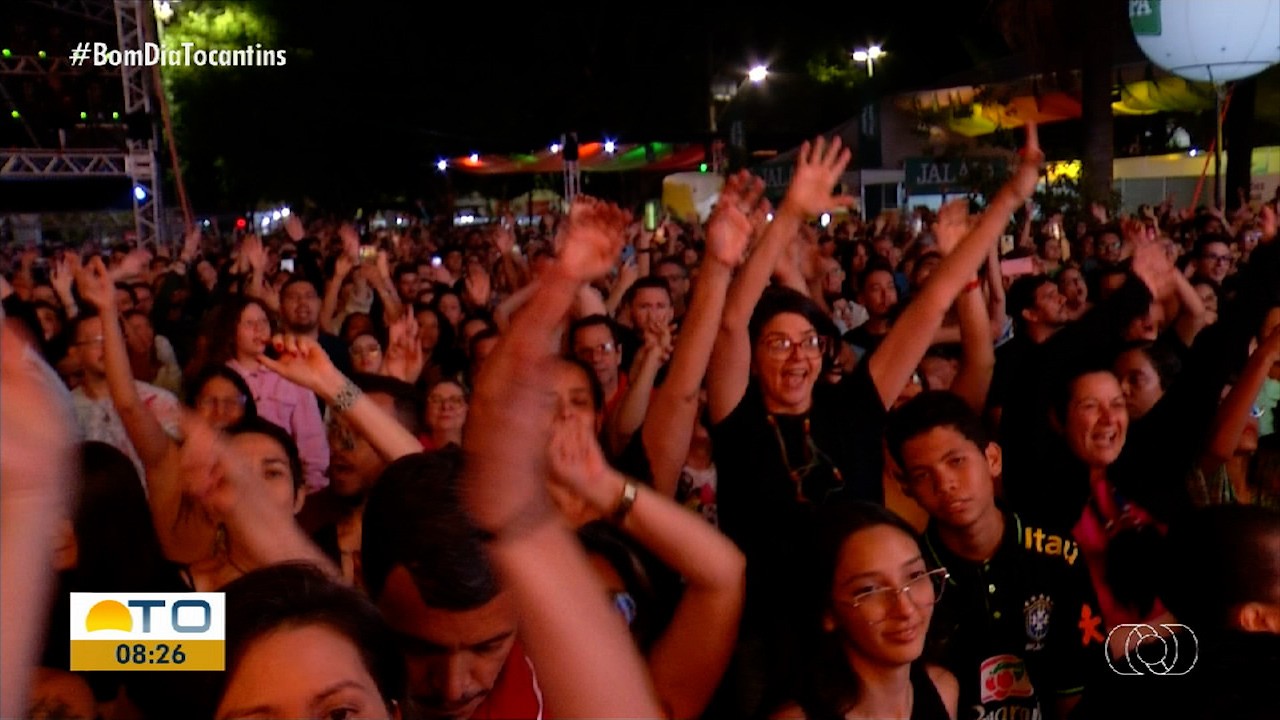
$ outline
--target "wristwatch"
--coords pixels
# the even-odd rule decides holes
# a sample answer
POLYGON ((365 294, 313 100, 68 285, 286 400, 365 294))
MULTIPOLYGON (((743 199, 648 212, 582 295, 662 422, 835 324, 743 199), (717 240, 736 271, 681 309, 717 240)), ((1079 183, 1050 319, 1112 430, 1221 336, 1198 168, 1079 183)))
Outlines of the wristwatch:
POLYGON ((631 510, 635 502, 638 492, 639 487, 637 482, 633 479, 628 477, 625 481, 621 498, 610 519, 614 525, 621 525, 631 510))

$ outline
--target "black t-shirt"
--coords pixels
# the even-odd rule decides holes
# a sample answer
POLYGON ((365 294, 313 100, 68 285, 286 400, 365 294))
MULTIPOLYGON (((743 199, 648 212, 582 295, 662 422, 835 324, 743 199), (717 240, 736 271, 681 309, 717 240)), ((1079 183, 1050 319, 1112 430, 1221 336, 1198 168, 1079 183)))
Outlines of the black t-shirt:
POLYGON ((794 584, 803 580, 802 560, 810 556, 809 545, 816 505, 851 500, 883 502, 882 469, 882 438, 886 409, 864 363, 836 386, 820 382, 814 387, 811 411, 806 415, 774 415, 772 424, 760 388, 753 379, 737 408, 710 429, 714 459, 718 475, 718 506, 721 529, 740 546, 748 560, 747 612, 791 608, 796 595, 794 584), (791 471, 801 476, 799 495, 791 471))
POLYGON ((1051 706, 1057 698, 1080 693, 1094 668, 1102 664, 1105 632, 1092 592, 1084 557, 1070 535, 1024 524, 1017 514, 1005 513, 1005 536, 995 555, 983 564, 958 558, 943 544, 932 523, 922 539, 929 565, 948 569, 951 577, 933 613, 929 630, 929 643, 937 659, 957 676, 960 688, 960 718, 1033 717, 1037 706, 1051 706))
POLYGON ((855 347, 865 351, 865 355, 869 355, 875 351, 887 335, 887 333, 878 335, 870 333, 866 323, 846 332, 842 337, 842 339, 855 347))

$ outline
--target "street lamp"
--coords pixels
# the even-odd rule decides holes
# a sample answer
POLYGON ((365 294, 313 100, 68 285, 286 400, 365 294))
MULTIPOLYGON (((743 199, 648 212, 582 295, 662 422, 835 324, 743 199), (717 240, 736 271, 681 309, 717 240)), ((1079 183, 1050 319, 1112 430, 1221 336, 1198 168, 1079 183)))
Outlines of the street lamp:
POLYGON ((745 79, 735 79, 731 77, 717 76, 712 81, 709 106, 710 128, 713 134, 718 131, 718 118, 720 114, 738 94, 741 89, 749 82, 756 85, 762 85, 770 75, 767 65, 759 64, 750 68, 745 79))
POLYGON ((874 76, 874 62, 887 53, 878 45, 872 45, 865 49, 859 48, 852 53, 853 61, 866 64, 869 78, 874 76))

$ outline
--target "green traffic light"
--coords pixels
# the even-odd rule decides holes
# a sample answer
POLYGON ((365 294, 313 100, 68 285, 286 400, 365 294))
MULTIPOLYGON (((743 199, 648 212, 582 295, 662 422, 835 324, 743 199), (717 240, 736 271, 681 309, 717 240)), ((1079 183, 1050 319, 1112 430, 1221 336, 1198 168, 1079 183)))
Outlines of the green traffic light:
POLYGON ((119 120, 120 118, 120 113, 117 111, 112 113, 112 119, 115 120, 119 120))
POLYGON ((700 172, 705 173, 708 171, 708 164, 704 162, 700 164, 699 169, 700 172))
POLYGON ((11 57, 12 53, 9 48, 5 48, 2 50, 0 50, 0 54, 7 58, 11 57))
POLYGON ((20 118, 20 114, 18 110, 15 110, 11 111, 11 117, 15 119, 19 119, 20 118))
POLYGON ((88 118, 87 112, 82 111, 79 115, 81 120, 87 120, 87 116, 88 118))
POLYGON ((42 51, 38 51, 38 57, 41 59, 45 59, 47 58, 47 54, 45 51, 41 50, 42 51))

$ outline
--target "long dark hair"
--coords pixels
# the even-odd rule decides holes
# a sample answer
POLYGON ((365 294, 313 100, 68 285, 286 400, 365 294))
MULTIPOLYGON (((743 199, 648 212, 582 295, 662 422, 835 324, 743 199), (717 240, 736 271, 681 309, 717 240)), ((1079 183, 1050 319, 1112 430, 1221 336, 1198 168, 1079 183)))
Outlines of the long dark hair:
POLYGON ((218 704, 236 667, 257 640, 278 629, 323 626, 341 635, 355 646, 384 703, 391 709, 405 700, 407 692, 407 676, 402 653, 394 635, 371 602, 359 592, 335 582, 314 566, 306 563, 291 563, 270 566, 247 574, 231 582, 223 589, 226 595, 226 672, 219 674, 222 682, 210 710, 218 704))
POLYGON ((73 584, 77 589, 95 592, 137 592, 155 588, 165 563, 154 529, 146 496, 135 465, 122 451, 106 443, 90 441, 81 445, 82 482, 73 523, 78 549, 73 584))
POLYGON ((824 509, 818 519, 817 571, 811 577, 803 669, 796 686, 798 701, 809 720, 841 719, 860 700, 862 683, 850 666, 836 633, 827 631, 822 626, 823 617, 830 611, 835 575, 842 549, 849 538, 860 531, 880 526, 896 528, 916 542, 917 535, 913 527, 894 512, 881 505, 862 502, 852 502, 841 506, 824 509))
POLYGON ((216 364, 223 364, 235 358, 238 326, 245 309, 251 305, 256 305, 261 308, 275 328, 272 312, 260 301, 254 298, 242 296, 234 299, 214 312, 207 326, 205 334, 207 341, 206 362, 216 364))
POLYGON ((200 392, 213 378, 221 378, 233 384, 244 397, 244 413, 242 419, 257 417, 257 410, 255 401, 251 390, 242 376, 237 372, 223 364, 205 365, 187 386, 186 399, 187 406, 194 409, 200 392))

